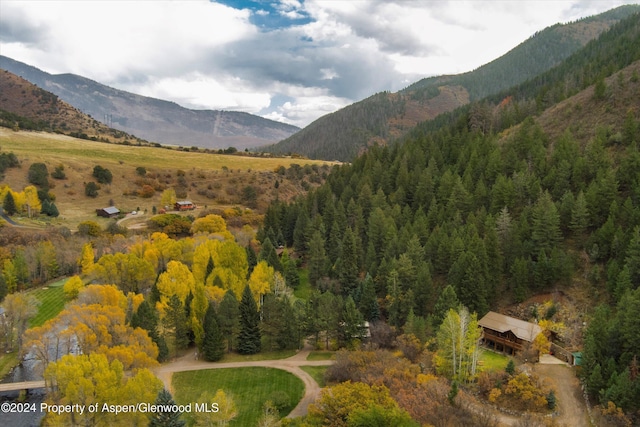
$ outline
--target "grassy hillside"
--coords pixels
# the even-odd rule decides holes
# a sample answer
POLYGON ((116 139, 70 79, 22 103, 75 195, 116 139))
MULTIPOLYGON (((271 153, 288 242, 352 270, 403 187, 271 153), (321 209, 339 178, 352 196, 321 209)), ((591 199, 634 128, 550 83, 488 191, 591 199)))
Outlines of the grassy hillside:
POLYGON ((39 130, 81 137, 85 139, 99 140, 104 142, 127 143, 141 144, 146 142, 121 131, 119 131, 108 127, 61 100, 55 95, 32 84, 26 80, 5 70, 0 70, 0 121, 0 125, 18 130, 18 129, 39 130))
POLYGON ((66 179, 58 180, 48 177, 61 216, 52 223, 74 227, 78 222, 89 219, 97 220, 94 209, 109 206, 112 200, 122 211, 145 210, 151 213, 153 206, 160 207, 160 197, 163 189, 182 185, 186 191, 185 197, 202 206, 221 206, 246 205, 242 198, 244 189, 250 185, 256 190, 257 198, 254 208, 262 209, 274 198, 287 200, 306 191, 328 173, 329 167, 323 162, 286 158, 263 158, 181 151, 169 149, 100 143, 54 134, 35 132, 16 132, 0 127, 0 146, 3 152, 13 152, 21 162, 21 167, 8 169, 0 185, 5 184, 20 192, 28 183, 27 172, 30 165, 39 162, 45 163, 50 174, 59 165, 63 165, 66 179), (96 180, 91 176, 95 165, 111 170, 114 182, 102 186, 96 199, 84 195, 84 183, 96 180), (142 198, 137 194, 145 183, 157 189, 151 198, 142 198), (142 176, 137 172, 137 167, 143 167, 147 172, 142 176))

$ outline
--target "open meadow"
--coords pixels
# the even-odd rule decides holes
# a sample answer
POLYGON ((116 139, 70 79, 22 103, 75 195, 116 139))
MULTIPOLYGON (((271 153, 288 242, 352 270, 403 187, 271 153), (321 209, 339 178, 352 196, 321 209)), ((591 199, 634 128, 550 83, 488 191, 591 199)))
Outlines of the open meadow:
POLYGON ((310 172, 319 177, 320 166, 325 174, 331 163, 295 158, 275 158, 217 154, 155 147, 111 144, 40 132, 13 131, 0 127, 0 149, 4 152, 13 152, 21 163, 21 167, 8 169, 0 185, 6 184, 16 191, 20 191, 29 184, 27 174, 30 164, 44 162, 50 174, 59 166, 64 167, 65 179, 54 179, 49 175, 50 192, 55 196, 55 203, 60 213, 58 218, 40 217, 36 219, 16 218, 20 224, 42 227, 47 225, 66 226, 73 229, 82 221, 93 220, 105 228, 110 220, 95 217, 95 210, 113 204, 123 212, 138 211, 151 214, 153 208, 160 209, 162 190, 169 188, 180 188, 177 199, 189 199, 201 207, 237 206, 246 207, 248 187, 255 196, 251 208, 260 210, 275 198, 286 200, 304 192, 311 184, 305 180, 317 182, 317 177, 311 178, 310 172), (95 165, 110 170, 113 177, 111 184, 101 184, 96 197, 85 196, 85 184, 96 179, 92 176, 95 165), (288 179, 282 172, 293 165, 309 175, 300 179, 288 179), (146 187, 152 188, 151 193, 143 194, 146 187))
MULTIPOLYGON (((175 392, 174 396, 177 403, 181 404, 196 403, 199 397, 205 390, 214 395, 218 389, 224 390, 225 394, 232 397, 237 409, 237 417, 231 421, 230 426, 255 426, 263 411, 263 405, 267 400, 279 407, 281 417, 285 416, 297 405, 304 393, 304 383, 294 375, 288 372, 272 368, 253 367, 249 368, 234 368, 191 371, 174 373, 172 383, 175 392)), ((191 425, 193 419, 189 414, 184 415, 191 425)))

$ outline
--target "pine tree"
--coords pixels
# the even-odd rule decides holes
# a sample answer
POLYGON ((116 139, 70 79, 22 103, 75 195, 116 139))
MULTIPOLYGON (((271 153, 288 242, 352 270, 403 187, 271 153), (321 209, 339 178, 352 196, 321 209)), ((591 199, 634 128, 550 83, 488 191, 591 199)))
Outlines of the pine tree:
POLYGON ((159 406, 161 410, 157 412, 153 412, 149 425, 149 427, 183 427, 186 422, 179 418, 183 415, 177 411, 165 411, 164 408, 177 408, 176 402, 173 399, 169 391, 164 389, 159 392, 154 404, 159 406))
POLYGON ((223 357, 225 349, 225 341, 219 327, 214 305, 210 303, 206 312, 203 325, 204 331, 204 336, 202 344, 202 352, 205 360, 210 361, 219 361, 223 357))
POLYGON ((284 325, 278 332, 276 339, 277 344, 280 349, 295 349, 299 348, 300 341, 295 320, 296 314, 291 302, 287 295, 284 295, 280 300, 282 316, 284 320, 284 325))
POLYGON ((259 261, 264 260, 272 267, 277 271, 282 272, 283 268, 276 251, 272 243, 271 239, 267 237, 262 243, 262 246, 257 260, 259 261))
POLYGON ((15 202, 15 200, 10 190, 6 195, 3 202, 3 208, 4 212, 8 215, 13 215, 17 213, 17 208, 15 202))
POLYGON ((237 337, 239 328, 239 310, 238 301, 233 290, 228 290, 220 303, 219 308, 218 324, 221 332, 227 341, 228 352, 232 351, 234 343, 237 337))
POLYGON ((309 275, 309 280, 312 286, 316 286, 318 280, 324 276, 326 272, 327 259, 324 244, 325 244, 324 239, 319 231, 314 232, 311 240, 309 244, 309 259, 308 263, 309 275))
POLYGON ((158 317, 156 312, 152 305, 148 300, 144 300, 139 306, 137 311, 132 315, 130 323, 131 327, 135 328, 139 327, 147 331, 148 335, 157 346, 159 350, 158 359, 160 362, 165 361, 168 357, 168 350, 165 339, 158 333, 158 317))
POLYGON ((252 273, 253 269, 257 264, 257 257, 255 252, 251 246, 252 245, 247 245, 245 249, 247 256, 248 267, 247 278, 252 273))
POLYGON ((364 334, 364 320, 362 314, 357 309, 352 297, 348 296, 345 301, 344 308, 342 314, 342 333, 341 333, 343 342, 349 347, 353 342, 354 340, 362 338, 364 334))
POLYGON ((176 350, 185 349, 189 342, 189 330, 187 324, 187 318, 185 314, 185 310, 177 295, 173 295, 169 300, 165 318, 166 327, 171 335, 174 345, 174 355, 176 350))
POLYGON ((441 323, 447 312, 451 309, 457 309, 460 304, 457 295, 453 286, 447 285, 443 290, 436 302, 434 308, 433 321, 433 325, 435 328, 439 327, 441 323))
POLYGON ((640 283, 640 226, 636 226, 633 231, 630 242, 626 250, 625 263, 629 270, 629 274, 631 279, 631 282, 636 284, 640 283))
POLYGON ((2 302, 8 293, 8 289, 7 284, 2 273, 0 273, 0 303, 2 302))
POLYGON ((548 253, 561 241, 562 237, 560 226, 560 218, 556 207, 549 193, 545 191, 538 199, 532 211, 533 218, 532 231, 532 239, 534 243, 533 254, 537 254, 540 250, 544 250, 548 253))
POLYGON ((359 307, 360 310, 363 315, 364 319, 370 322, 375 321, 380 319, 380 310, 375 291, 375 286, 373 280, 370 275, 367 275, 361 286, 362 288, 360 296, 359 307))
POLYGON ((214 270, 215 266, 212 256, 210 254, 209 259, 206 268, 205 274, 205 278, 204 282, 207 283, 207 279, 212 272, 214 270))
POLYGON ((347 227, 342 241, 341 248, 340 261, 338 274, 341 285, 342 285, 343 295, 352 295, 357 286, 358 272, 358 258, 355 233, 354 235, 351 227, 347 227))
POLYGON ((247 285, 244 290, 241 301, 239 305, 240 321, 240 332, 238 338, 238 352, 242 354, 254 354, 260 352, 261 348, 261 336, 259 326, 259 322, 260 318, 256 303, 253 297, 250 287, 247 285))

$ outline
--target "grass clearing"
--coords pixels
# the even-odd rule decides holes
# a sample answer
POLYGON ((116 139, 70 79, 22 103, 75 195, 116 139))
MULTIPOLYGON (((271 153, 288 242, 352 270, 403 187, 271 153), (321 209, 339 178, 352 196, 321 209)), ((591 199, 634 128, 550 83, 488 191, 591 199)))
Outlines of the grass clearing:
POLYGON ((174 169, 189 170, 193 168, 210 170, 217 169, 250 169, 262 171, 272 171, 281 166, 288 167, 292 164, 325 164, 331 162, 304 159, 286 158, 266 158, 180 151, 173 149, 130 145, 110 144, 39 132, 14 132, 3 128, 0 132, 0 141, 3 151, 13 152, 21 159, 27 157, 32 161, 45 161, 53 165, 70 162, 92 165, 98 162, 107 166, 111 166, 127 164, 129 168, 142 165, 147 168, 174 169))
POLYGON ((331 360, 334 358, 335 352, 327 351, 313 351, 308 355, 306 360, 310 361, 314 361, 331 360))
POLYGON ((308 301, 312 291, 311 286, 309 280, 309 273, 307 268, 299 269, 300 282, 298 286, 294 291, 294 296, 305 301, 308 301))
POLYGON ((484 349, 483 350, 479 359, 481 364, 479 367, 479 371, 499 371, 504 370, 506 366, 511 358, 508 356, 498 353, 484 349))
POLYGON ((31 291, 30 294, 36 297, 40 303, 37 314, 29 320, 29 327, 33 327, 40 326, 60 313, 64 308, 66 302, 63 290, 63 285, 69 279, 65 278, 42 288, 31 291))
POLYGON ((274 360, 285 359, 292 356, 298 352, 295 350, 280 350, 278 351, 266 352, 262 352, 257 354, 249 355, 243 355, 236 353, 226 353, 220 363, 237 362, 260 361, 263 360, 274 360))
POLYGON ((77 139, 65 136, 36 132, 16 132, 0 127, 0 146, 4 152, 13 152, 21 162, 22 168, 8 168, 2 183, 10 186, 14 191, 21 190, 28 185, 27 172, 30 165, 37 162, 45 163, 50 174, 56 166, 63 166, 66 180, 49 179, 60 216, 56 218, 41 217, 17 222, 36 228, 64 226, 74 230, 81 221, 94 220, 104 229, 114 220, 96 217, 96 209, 114 205, 123 212, 139 211, 151 214, 154 208, 161 208, 161 195, 164 188, 175 187, 178 183, 178 177, 186 181, 186 191, 179 199, 189 199, 201 207, 245 206, 242 194, 243 189, 250 186, 257 192, 257 198, 251 211, 260 212, 276 197, 282 200, 288 200, 308 191, 302 183, 309 185, 308 180, 301 179, 291 180, 275 172, 281 167, 288 168, 294 164, 301 166, 310 165, 316 166, 316 176, 322 167, 327 170, 332 163, 328 162, 294 158, 268 158, 183 151, 154 147, 111 144, 77 139), (96 198, 86 196, 84 183, 96 180, 91 173, 97 164, 112 172, 113 180, 110 184, 101 184, 96 198), (143 197, 140 193, 146 184, 156 189, 150 197, 143 197), (144 167, 147 172, 144 178, 138 175, 136 167, 144 167))
POLYGON ((18 354, 17 350, 12 352, 0 355, 0 379, 3 379, 11 370, 11 369, 19 364, 18 354))
POLYGON ((325 381, 324 376, 329 366, 301 366, 300 368, 307 373, 317 382, 320 387, 325 387, 325 381))
MULTIPOLYGON (((272 368, 253 367, 245 368, 214 369, 173 373, 172 384, 175 391, 175 400, 180 404, 195 403, 204 391, 214 394, 219 389, 224 390, 227 395, 232 394, 237 410, 237 417, 228 425, 241 427, 248 426, 255 426, 262 413, 263 404, 268 400, 276 400, 287 404, 282 406, 281 415, 285 416, 297 405, 304 393, 304 383, 294 375, 288 372, 272 368)), ((187 413, 185 417, 191 425, 193 421, 187 413)))

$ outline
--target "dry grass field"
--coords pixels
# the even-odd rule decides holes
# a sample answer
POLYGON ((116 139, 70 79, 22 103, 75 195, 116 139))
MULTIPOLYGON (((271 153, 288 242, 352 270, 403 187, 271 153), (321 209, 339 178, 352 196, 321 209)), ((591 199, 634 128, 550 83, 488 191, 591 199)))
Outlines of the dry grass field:
POLYGON ((315 177, 328 172, 330 165, 325 162, 290 158, 264 158, 181 151, 163 148, 109 144, 79 139, 61 135, 36 132, 15 131, 0 127, 0 149, 4 152, 13 152, 21 163, 21 167, 7 170, 0 185, 7 184, 14 190, 20 191, 28 184, 27 173, 30 164, 38 162, 46 163, 50 175, 58 165, 63 165, 66 179, 58 180, 48 177, 61 217, 54 219, 42 217, 33 220, 18 220, 26 224, 63 225, 73 229, 81 221, 93 219, 105 227, 109 220, 96 217, 94 209, 108 206, 113 202, 122 212, 139 211, 150 215, 154 206, 159 210, 162 189, 182 185, 186 193, 181 199, 190 199, 201 208, 243 206, 242 192, 248 185, 256 189, 257 199, 254 209, 260 212, 276 197, 285 200, 291 199, 317 183, 318 178, 306 180, 287 179, 284 175, 275 172, 281 167, 288 168, 292 165, 313 165, 315 177), (93 169, 97 164, 109 170, 113 176, 113 183, 101 186, 96 199, 85 196, 84 187, 86 182, 95 181, 92 175, 93 169), (141 197, 139 193, 144 184, 149 184, 157 190, 150 198, 141 197), (138 167, 144 167, 147 173, 142 177, 136 172, 138 167))

